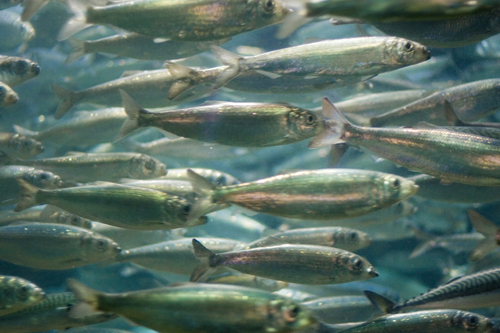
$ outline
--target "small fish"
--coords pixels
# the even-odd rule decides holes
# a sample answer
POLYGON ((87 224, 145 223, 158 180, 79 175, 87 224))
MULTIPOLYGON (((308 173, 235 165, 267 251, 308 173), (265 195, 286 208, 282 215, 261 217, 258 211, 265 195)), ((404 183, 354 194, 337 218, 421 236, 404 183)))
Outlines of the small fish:
POLYGON ((261 290, 237 286, 208 284, 198 284, 184 283, 169 287, 116 294, 108 294, 94 290, 70 278, 68 284, 75 294, 79 302, 71 311, 71 315, 75 317, 94 311, 109 312, 117 314, 133 322, 138 325, 147 327, 161 333, 174 332, 194 333, 199 331, 225 333, 240 332, 244 333, 257 332, 290 332, 301 329, 316 323, 316 319, 312 316, 311 312, 297 303, 286 298, 261 290))
POLYGON ((482 333, 493 333, 498 332, 498 328, 494 326, 493 320, 478 314, 456 310, 428 310, 402 314, 393 314, 370 320, 357 326, 341 331, 344 333, 398 333, 402 332, 423 333, 469 333, 473 332, 482 333))
POLYGON ((392 128, 373 128, 356 126, 348 122, 329 100, 325 98, 323 102, 323 114, 325 118, 326 130, 308 143, 310 148, 316 148, 327 144, 348 143, 364 147, 376 154, 408 169, 421 172, 441 179, 446 182, 456 182, 465 184, 489 186, 500 186, 500 140, 493 139, 445 130, 432 129, 392 128))
POLYGON ((430 54, 425 46, 405 39, 393 37, 361 37, 322 41, 300 45, 247 57, 240 56, 216 46, 210 47, 220 62, 228 67, 217 78, 215 88, 220 87, 243 72, 253 70, 272 77, 278 77, 282 75, 294 75, 306 78, 322 76, 328 76, 341 79, 355 76, 368 78, 378 74, 422 62, 430 58, 430 54))
POLYGON ((25 308, 36 304, 42 301, 45 297, 45 293, 36 285, 22 278, 11 276, 0 275, 0 316, 19 311, 25 308))
POLYGON ((18 265, 41 269, 60 270, 69 269, 86 265, 112 258, 120 252, 119 246, 112 240, 82 228, 58 224, 44 223, 27 223, 5 226, 0 228, 0 259, 18 265))
POLYGON ((0 226, 3 226, 15 223, 20 221, 29 222, 42 222, 62 224, 70 225, 87 229, 92 229, 92 223, 87 219, 82 218, 76 215, 68 213, 56 207, 49 205, 43 206, 36 206, 25 210, 21 212, 5 211, 0 212, 0 226))
MULTIPOLYGON (((109 108, 94 111, 80 112, 76 116, 64 121, 60 121, 50 128, 37 132, 26 129, 18 125, 13 125, 14 131, 19 134, 45 143, 49 143, 57 146, 87 148, 101 143, 112 142, 119 133, 119 129, 127 117, 122 108, 109 108)), ((28 158, 19 156, 19 158, 28 158)))
POLYGON ((324 227, 322 228, 307 228, 293 229, 277 233, 262 239, 257 240, 247 245, 244 249, 249 249, 284 244, 298 244, 324 246, 333 247, 350 251, 355 251, 370 245, 371 241, 369 235, 360 231, 352 229, 340 227, 324 227))
POLYGON ((123 124, 119 137, 119 139, 139 128, 153 126, 180 136, 206 142, 241 147, 263 147, 288 144, 311 138, 321 131, 322 127, 315 114, 307 110, 287 105, 259 103, 234 103, 226 102, 209 105, 183 109, 171 110, 163 112, 152 112, 144 109, 140 106, 127 94, 123 90, 119 90, 122 96, 124 108, 129 119, 123 124))
POLYGON ((93 24, 105 24, 117 28, 156 38, 169 39, 183 41, 210 41, 223 39, 279 22, 291 11, 279 0, 240 1, 236 0, 222 1, 198 0, 186 2, 182 1, 147 0, 136 3, 127 1, 103 7, 89 7, 85 8, 78 2, 68 2, 76 14, 60 31, 58 39, 63 40, 77 32, 93 24))
POLYGON ((217 188, 192 170, 188 171, 193 188, 200 193, 200 198, 195 204, 191 212, 191 216, 201 216, 206 211, 212 211, 212 207, 221 203, 234 204, 258 212, 285 217, 318 220, 324 220, 357 216, 387 207, 416 193, 418 188, 410 181, 398 176, 371 171, 348 169, 324 169, 301 171, 279 175, 251 182, 217 188))
MULTIPOLYGON (((28 42, 32 40, 35 36, 35 30, 31 23, 22 21, 20 16, 14 8, 13 9, 0 10, 0 29, 2 32, 2 39, 0 42, 0 51, 21 52, 26 51, 28 42)), ((12 85, 2 80, 2 81, 12 87, 12 85)))
POLYGON ((187 42, 171 40, 167 41, 163 41, 159 43, 155 42, 155 38, 145 36, 133 33, 135 34, 120 34, 96 40, 86 41, 71 39, 69 41, 74 51, 66 59, 65 64, 68 64, 78 59, 86 54, 97 52, 117 55, 123 57, 146 60, 172 60, 186 58, 210 50, 210 46, 215 45, 222 45, 230 39, 223 39, 216 41, 187 42))
POLYGON ((235 285, 254 288, 265 290, 270 292, 274 292, 282 289, 287 287, 288 283, 287 282, 272 280, 251 275, 247 274, 228 274, 220 276, 214 276, 207 279, 206 283, 219 284, 224 284, 235 285))
POLYGON ((184 198, 167 194, 163 192, 145 188, 128 186, 111 183, 105 183, 101 185, 96 185, 73 187, 56 190, 42 190, 20 179, 18 181, 23 195, 13 211, 19 211, 40 204, 51 204, 82 217, 119 227, 140 230, 165 230, 203 224, 207 222, 205 217, 198 217, 192 220, 189 216, 193 204, 184 198))
MULTIPOLYGON (((176 274, 190 275, 194 270, 198 264, 196 257, 193 252, 192 241, 190 237, 177 240, 172 240, 130 249, 123 251, 116 257, 116 261, 121 262, 131 262, 146 268, 176 274)), ((200 236, 199 241, 203 244, 210 247, 215 253, 227 252, 239 247, 244 247, 243 243, 231 239, 213 238, 201 238, 200 236)))
POLYGON ((215 268, 220 267, 230 268, 240 272, 276 280, 294 283, 315 285, 328 284, 336 284, 369 279, 379 276, 373 266, 364 258, 348 251, 330 247, 307 245, 283 245, 234 251, 217 254, 208 249, 195 239, 192 240, 194 252, 200 263, 191 276, 190 281, 202 281, 213 272, 215 268))
POLYGON ((122 178, 145 179, 158 177, 166 174, 166 166, 158 160, 152 157, 143 154, 129 153, 72 153, 66 156, 41 159, 21 160, 3 156, 0 160, 4 164, 9 164, 29 166, 48 171, 53 172, 58 175, 66 182, 114 181, 122 178))
POLYGON ((68 314, 72 307, 78 303, 72 292, 54 293, 47 294, 44 300, 37 304, 28 307, 20 311, 6 315, 0 316, 0 329, 2 332, 17 333, 29 333, 37 331, 64 330, 71 328, 95 324, 107 321, 116 318, 116 315, 110 314, 99 314, 91 315, 80 318, 73 318, 68 314))
POLYGON ((0 133, 0 151, 9 156, 17 158, 30 158, 42 153, 45 149, 41 142, 29 137, 15 133, 2 132, 4 133, 0 133))
POLYGON ((11 87, 6 84, 2 82, 0 82, 0 107, 4 107, 12 105, 18 102, 19 98, 17 94, 11 87))
POLYGON ((366 296, 381 310, 385 313, 395 313, 426 309, 453 309, 466 310, 478 308, 491 307, 500 305, 498 294, 500 290, 500 268, 496 267, 491 269, 480 271, 473 274, 457 277, 440 286, 420 295, 406 301, 401 304, 397 304, 382 296, 370 291, 365 291, 366 296))
POLYGON ((36 63, 28 59, 18 57, 10 56, 0 56, 0 81, 9 86, 9 87, 13 87, 26 81, 39 75, 40 73, 40 66, 36 63))
POLYGON ((375 313, 377 309, 373 305, 372 303, 363 296, 336 296, 332 297, 322 297, 300 303, 311 310, 314 314, 321 321, 329 324, 369 320, 375 313))

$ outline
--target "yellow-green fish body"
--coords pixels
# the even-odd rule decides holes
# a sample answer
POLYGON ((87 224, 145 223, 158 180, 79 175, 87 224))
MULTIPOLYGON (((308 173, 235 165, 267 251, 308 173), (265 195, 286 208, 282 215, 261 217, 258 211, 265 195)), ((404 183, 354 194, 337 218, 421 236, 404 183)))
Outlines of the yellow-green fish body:
POLYGON ((0 275, 0 316, 19 311, 27 307, 32 306, 42 301, 45 297, 45 293, 36 285, 24 279, 13 276, 0 275))

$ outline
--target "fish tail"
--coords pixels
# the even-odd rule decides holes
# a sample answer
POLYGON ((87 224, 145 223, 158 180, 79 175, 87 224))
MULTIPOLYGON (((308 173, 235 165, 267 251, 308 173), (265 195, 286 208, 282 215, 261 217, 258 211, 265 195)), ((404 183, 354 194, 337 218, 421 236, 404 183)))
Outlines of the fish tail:
POLYGON ((122 99, 123 106, 128 118, 122 126, 119 134, 115 142, 119 141, 122 138, 142 126, 139 125, 140 114, 149 112, 144 109, 138 104, 124 91, 120 89, 119 91, 122 99))
POLYGON ((206 280, 210 275, 213 270, 210 264, 210 258, 216 255, 204 246, 197 240, 193 239, 192 241, 193 249, 195 255, 200 262, 193 272, 190 278, 190 282, 202 282, 206 280))
POLYGON ((365 295, 372 304, 383 313, 395 313, 399 312, 400 306, 396 303, 376 293, 371 291, 365 290, 364 293, 365 295))
POLYGON ((199 196, 195 202, 188 217, 188 220, 192 221, 210 212, 214 211, 215 206, 216 207, 220 205, 218 203, 214 203, 213 198, 214 191, 218 188, 215 186, 206 179, 189 168, 187 171, 189 180, 192 186, 195 193, 199 196))
POLYGON ((49 0, 24 0, 23 3, 23 7, 24 7, 23 11, 21 15, 21 20, 24 22, 30 20, 34 14, 49 2, 49 0))
POLYGON ((167 97, 171 101, 184 92, 190 90, 194 85, 194 78, 199 77, 198 72, 190 68, 169 61, 165 61, 165 67, 167 68, 174 79, 179 81, 174 82, 170 88, 167 97))
POLYGON ((412 259, 423 254, 424 253, 429 251, 437 247, 437 242, 436 238, 426 233, 420 229, 412 226, 412 230, 415 234, 418 239, 424 240, 424 242, 416 247, 410 255, 408 259, 412 259))
POLYGON ((65 60, 64 63, 66 65, 72 63, 82 57, 86 54, 85 45, 85 41, 81 40, 73 39, 69 39, 68 42, 69 43, 71 48, 72 48, 72 51, 65 60))
POLYGON ((465 126, 468 125, 464 123, 458 116, 452 106, 451 103, 446 100, 444 102, 444 115, 447 122, 450 126, 465 126))
POLYGON ((147 149, 145 148, 146 144, 138 142, 134 140, 130 139, 122 139, 119 144, 125 149, 129 151, 133 151, 147 154, 147 149))
POLYGON ((36 137, 39 133, 35 131, 32 131, 18 125, 13 125, 13 129, 15 133, 28 137, 36 137))
POLYGON ((17 179, 17 181, 21 191, 20 202, 15 206, 14 211, 18 212, 31 207, 37 205, 37 195, 41 189, 29 183, 22 179, 17 179))
POLYGON ((60 31, 57 37, 58 41, 63 41, 80 31, 88 27, 92 26, 92 24, 87 23, 86 11, 87 12, 92 9, 92 7, 79 0, 69 0, 68 4, 71 10, 75 15, 68 20, 64 25, 60 31))
POLYGON ((228 82, 239 75, 241 71, 239 61, 243 58, 238 55, 228 51, 218 46, 212 45, 211 49, 217 59, 224 65, 229 67, 220 73, 215 82, 214 89, 217 89, 223 86, 228 82))
POLYGON ((75 318, 79 318, 100 313, 98 310, 99 304, 99 297, 102 293, 95 290, 73 279, 68 279, 67 281, 68 285, 74 294, 78 302, 76 305, 71 308, 70 313, 70 317, 75 318))
POLYGON ((468 210, 468 214, 472 224, 473 224, 475 230, 483 235, 485 238, 479 242, 477 246, 474 248, 469 257, 469 261, 476 261, 481 259, 492 251, 499 247, 497 243, 497 238, 500 237, 500 228, 490 221, 478 213, 472 210, 468 210))
POLYGON ((79 99, 78 93, 61 87, 53 83, 52 89, 58 98, 62 100, 62 101, 59 105, 57 110, 54 116, 55 119, 59 119, 67 113, 75 104, 79 99))
POLYGON ((322 106, 324 121, 324 131, 319 134, 309 142, 308 148, 316 148, 327 145, 332 145, 341 143, 345 142, 341 138, 343 134, 345 125, 351 124, 336 108, 328 98, 324 98, 322 102, 322 106))

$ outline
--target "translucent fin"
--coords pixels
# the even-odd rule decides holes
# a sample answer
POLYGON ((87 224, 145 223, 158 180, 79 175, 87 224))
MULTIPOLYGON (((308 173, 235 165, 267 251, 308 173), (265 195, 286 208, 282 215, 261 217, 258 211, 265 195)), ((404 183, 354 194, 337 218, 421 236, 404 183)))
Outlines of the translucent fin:
POLYGON ((62 41, 67 39, 78 32, 93 25, 86 23, 86 12, 93 7, 87 7, 87 5, 79 0, 68 0, 68 5, 75 15, 68 20, 62 28, 57 37, 58 41, 62 41))
POLYGON ((40 190, 39 188, 29 183, 22 179, 17 179, 17 181, 21 191, 21 195, 19 203, 15 207, 13 211, 18 212, 23 210, 37 205, 36 198, 37 194, 40 190))
POLYGON ((27 21, 31 19, 35 13, 39 10, 49 2, 49 0, 24 0, 23 3, 24 8, 22 13, 21 16, 21 20, 23 21, 27 21))
POLYGON ((326 145, 336 144, 345 142, 339 138, 342 136, 345 124, 350 124, 346 118, 338 111, 328 98, 324 98, 322 102, 323 115, 324 119, 324 131, 310 141, 308 147, 311 148, 317 148, 326 145))
POLYGON ((165 65, 165 66, 169 71, 173 78, 178 79, 185 78, 189 78, 198 74, 196 71, 190 68, 173 62, 167 61, 166 60, 165 65))
POLYGON ((98 310, 99 303, 99 299, 98 297, 101 293, 73 279, 68 279, 67 281, 68 285, 74 294, 78 302, 76 305, 71 308, 69 313, 70 317, 75 318, 79 318, 100 313, 98 310))
POLYGON ((394 302, 376 293, 371 291, 365 290, 364 292, 366 297, 367 297, 374 306, 384 313, 393 313, 397 311, 393 311, 397 308, 397 303, 394 302))
POLYGON ((120 89, 119 91, 122 99, 123 106, 128 118, 122 126, 119 134, 115 142, 118 141, 125 136, 134 131, 140 127, 139 123, 140 113, 149 113, 139 105, 124 91, 120 89))
POLYGON ((64 63, 66 65, 71 63, 79 59, 85 55, 86 54, 85 49, 85 41, 81 40, 73 39, 69 39, 68 42, 69 43, 71 48, 72 48, 72 51, 65 60, 64 63))
POLYGON ((305 17, 305 9, 301 9, 295 10, 291 13, 286 16, 284 22, 282 22, 276 35, 276 38, 281 39, 288 37, 293 33, 300 27, 306 24, 313 19, 305 17))
POLYGON ((31 137, 35 137, 40 133, 33 131, 29 130, 18 125, 13 125, 13 128, 14 132, 24 136, 31 137))
POLYGON ((199 259, 200 262, 193 272, 190 278, 190 282, 201 282, 205 280, 210 274, 212 270, 210 266, 209 261, 210 257, 215 254, 204 246, 198 241, 193 238, 192 243, 195 256, 199 259))
POLYGON ((188 176, 194 191, 199 196, 194 204, 188 217, 188 220, 192 221, 208 213, 213 211, 219 204, 213 202, 212 197, 213 193, 216 188, 213 184, 203 177, 192 170, 190 169, 187 170, 188 176))
POLYGON ((462 121, 458 116, 450 103, 449 103, 446 99, 443 104, 444 104, 444 115, 446 120, 450 126, 467 126, 467 124, 462 121))
POLYGON ((187 91, 193 87, 191 80, 186 80, 182 79, 182 80, 177 81, 172 84, 168 92, 167 97, 171 101, 184 92, 187 91))
POLYGON ((468 214, 471 221, 473 225, 475 230, 483 235, 486 239, 481 240, 477 246, 473 250, 470 255, 469 260, 472 261, 476 261, 481 259, 492 251, 499 247, 500 235, 500 228, 496 225, 478 213, 472 210, 468 210, 468 214))
POLYGON ((216 80, 215 84, 214 89, 217 89, 223 86, 228 82, 240 74, 239 61, 243 58, 238 55, 228 51, 220 47, 213 45, 211 49, 217 59, 224 65, 229 67, 220 73, 216 80))
POLYGON ((62 101, 59 105, 54 118, 59 120, 63 116, 75 105, 79 98, 76 92, 63 88, 57 85, 53 84, 52 89, 58 98, 62 100, 62 101))

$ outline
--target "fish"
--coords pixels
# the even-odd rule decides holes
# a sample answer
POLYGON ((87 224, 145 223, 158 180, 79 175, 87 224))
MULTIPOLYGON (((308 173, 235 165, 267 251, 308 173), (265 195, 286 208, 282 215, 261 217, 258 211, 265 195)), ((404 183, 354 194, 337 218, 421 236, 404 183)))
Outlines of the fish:
POLYGON ((307 110, 284 104, 250 103, 235 103, 225 102, 190 108, 173 110, 162 112, 152 112, 144 109, 139 105, 124 91, 120 90, 122 96, 124 108, 128 118, 123 125, 118 138, 119 139, 141 127, 153 126, 180 136, 206 142, 239 147, 263 147, 288 144, 311 138, 319 133, 323 129, 315 114, 307 110))
POLYGON ((0 107, 6 107, 14 104, 18 102, 19 101, 19 97, 15 91, 9 86, 6 84, 2 82, 0 82, 0 107))
POLYGON ((79 302, 71 311, 72 315, 76 317, 87 312, 96 311, 115 313, 139 325, 147 327, 161 333, 172 332, 215 332, 226 333, 238 331, 243 333, 260 331, 285 332, 291 332, 315 324, 316 320, 308 310, 292 300, 257 289, 226 285, 184 283, 169 287, 116 294, 109 294, 96 291, 70 278, 68 284, 75 294, 79 302), (191 318, 196 318, 195 323, 191 318))
POLYGON ((167 175, 162 176, 163 179, 182 180, 189 181, 190 179, 188 170, 192 170, 216 186, 227 186, 239 184, 240 180, 228 173, 217 170, 204 168, 174 168, 170 169, 167 175))
POLYGON ((15 6, 16 6, 24 1, 22 0, 2 0, 0 3, 0 10, 1 10, 15 6))
POLYGON ((220 73, 216 81, 215 88, 221 87, 243 72, 253 70, 272 77, 278 77, 282 75, 291 75, 300 76, 304 78, 322 76, 338 77, 341 79, 345 77, 360 76, 366 78, 382 73, 425 61, 431 57, 425 46, 405 39, 393 37, 358 37, 323 41, 295 46, 248 57, 239 56, 217 46, 211 46, 212 51, 220 62, 229 67, 220 73))
POLYGON ((69 312, 72 307, 78 303, 72 292, 64 292, 62 293, 47 293, 44 299, 39 303, 28 307, 20 311, 6 315, 0 316, 0 330, 11 333, 28 333, 36 331, 57 330, 65 330, 69 328, 90 325, 108 321, 117 317, 115 315, 106 313, 86 316, 81 318, 73 318, 69 316, 69 312))
POLYGON ((38 159, 21 160, 4 156, 0 156, 0 164, 9 164, 29 166, 56 173, 66 182, 75 182, 110 181, 116 180, 123 178, 147 179, 161 176, 167 174, 166 167, 163 163, 156 159, 147 155, 134 153, 72 153, 66 156, 38 159))
POLYGON ((372 128, 355 126, 348 122, 326 97, 323 101, 323 114, 327 125, 325 131, 309 142, 309 148, 316 148, 328 144, 333 144, 345 142, 361 146, 382 157, 411 170, 421 172, 441 179, 445 182, 455 182, 472 185, 493 186, 500 186, 500 144, 499 140, 445 130, 434 129, 392 128, 372 128))
POLYGON ((40 73, 40 66, 36 63, 28 59, 12 56, 0 56, 0 82, 2 82, 10 87, 16 86, 22 83, 39 75, 40 73))
MULTIPOLYGON (((36 33, 33 25, 29 22, 23 22, 20 16, 14 8, 10 9, 5 9, 0 11, 0 29, 3 35, 2 41, 0 43, 0 52, 22 52, 26 50, 30 41, 35 37, 36 33)), ((13 85, 6 83, 11 87, 13 85)), ((11 4, 17 0, 13 0, 11 4)))
POLYGON ((266 278, 287 282, 312 285, 332 284, 371 279, 379 276, 374 268, 366 259, 351 252, 331 247, 321 246, 290 244, 226 252, 217 254, 208 249, 195 239, 192 240, 195 256, 201 261, 190 277, 190 281, 203 281, 218 267, 230 268, 242 273, 250 274, 266 278))
POLYGON ((52 84, 52 89, 58 98, 62 100, 58 107, 54 116, 58 120, 76 105, 85 102, 98 104, 102 104, 108 106, 122 106, 122 101, 118 90, 122 89, 140 102, 149 107, 164 107, 177 105, 188 101, 197 99, 212 93, 212 88, 207 85, 199 85, 182 95, 176 96, 175 100, 169 101, 167 98, 168 92, 172 84, 179 80, 172 77, 169 69, 161 69, 157 70, 145 71, 125 76, 78 91, 74 91, 52 84))
POLYGON ((20 277, 0 275, 0 316, 19 311, 25 308, 36 304, 44 300, 45 294, 42 289, 33 283, 20 277))
POLYGON ((185 58, 210 50, 210 45, 221 45, 229 41, 229 38, 220 40, 196 42, 188 42, 171 40, 158 43, 155 42, 155 38, 145 36, 133 33, 129 34, 123 34, 115 35, 95 40, 86 40, 68 39, 73 51, 66 60, 65 65, 75 61, 86 54, 91 54, 97 52, 110 54, 137 59, 148 60, 173 60, 185 58))
POLYGON ((68 2, 76 15, 64 25, 58 36, 58 40, 64 40, 80 30, 93 24, 105 24, 117 28, 155 38, 194 42, 220 40, 259 28, 280 22, 291 11, 279 0, 237 1, 236 0, 222 1, 199 0, 186 2, 182 1, 146 0, 139 3, 129 2, 123 2, 102 7, 94 7, 80 8, 85 6, 77 2, 68 2), (201 13, 211 13, 205 16, 201 13))
POLYGON ((87 229, 92 229, 92 223, 87 219, 82 218, 76 215, 68 213, 54 206, 48 205, 43 206, 36 206, 25 210, 21 212, 16 212, 9 210, 0 211, 0 226, 3 226, 15 223, 20 221, 29 222, 43 222, 63 224, 71 225, 87 229))
POLYGON ((217 187, 207 181, 193 171, 187 171, 194 190, 200 193, 200 199, 195 202, 190 215, 194 217, 203 215, 204 211, 211 211, 213 206, 223 203, 234 204, 258 212, 284 217, 317 220, 325 220, 358 216, 387 207, 416 193, 418 189, 412 182, 398 176, 370 171, 350 169, 322 169, 299 171, 275 176, 251 182, 222 187, 217 187))
POLYGON ((363 296, 336 296, 332 297, 322 297, 300 303, 311 310, 318 319, 322 322, 330 324, 337 323, 341 323, 357 321, 367 321, 375 314, 377 310, 370 301, 363 296))
POLYGON ((138 230, 166 230, 202 224, 206 222, 206 217, 188 218, 193 204, 184 198, 145 188, 128 186, 106 182, 102 184, 66 188, 55 190, 44 190, 36 187, 22 180, 18 180, 22 193, 21 199, 13 211, 20 211, 39 204, 50 204, 82 217, 119 227, 138 230))
POLYGON ((366 296, 385 313, 395 313, 426 309, 451 309, 466 310, 485 307, 498 306, 499 302, 498 298, 500 275, 500 269, 496 267, 471 274, 457 277, 440 286, 432 289, 427 292, 399 304, 391 301, 382 296, 370 291, 365 291, 366 296))
POLYGON ((120 252, 119 246, 112 240, 82 228, 66 225, 46 223, 25 223, 6 226, 0 228, 0 259, 14 264, 33 268, 53 270, 64 270, 79 267, 112 258, 120 252))
POLYGON ((0 151, 5 154, 11 157, 22 158, 30 158, 42 153, 45 151, 43 144, 39 141, 35 139, 22 135, 16 133, 2 132, 0 135, 0 151))
POLYGON ((346 250, 349 251, 355 251, 370 245, 371 241, 369 235, 361 231, 348 228, 338 227, 321 227, 319 228, 306 228, 292 229, 277 233, 262 239, 257 240, 251 243, 246 245, 245 249, 249 249, 284 244, 300 244, 309 245, 328 246, 346 250))
MULTIPOLYGON (((112 142, 118 134, 120 127, 126 119, 126 115, 123 108, 107 108, 94 111, 83 111, 71 118, 65 121, 60 121, 53 126, 41 131, 32 131, 17 125, 13 126, 15 132, 21 135, 49 144, 66 147, 72 147, 87 148, 101 143, 112 142)), ((29 158, 19 156, 19 158, 29 158)))
MULTIPOLYGON (((192 238, 183 238, 176 240, 171 240, 126 250, 121 252, 115 259, 118 262, 130 262, 149 269, 177 274, 190 275, 198 265, 198 261, 193 251, 192 242, 192 238)), ((199 237, 199 241, 203 244, 210 247, 214 252, 218 253, 227 252, 244 246, 244 244, 235 240, 219 238, 205 238, 199 237)))
POLYGON ((409 331, 417 333, 468 332, 478 332, 491 333, 499 331, 492 319, 473 313, 457 310, 429 310, 400 314, 393 314, 370 320, 360 325, 347 329, 341 332, 348 333, 370 333, 381 332, 392 333, 409 331))

